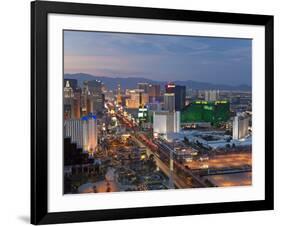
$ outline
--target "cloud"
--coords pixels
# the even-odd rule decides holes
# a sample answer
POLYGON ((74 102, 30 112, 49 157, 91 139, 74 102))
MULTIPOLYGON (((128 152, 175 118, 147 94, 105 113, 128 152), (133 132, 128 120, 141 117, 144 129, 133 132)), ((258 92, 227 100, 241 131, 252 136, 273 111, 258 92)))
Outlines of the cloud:
POLYGON ((251 40, 220 38, 197 37, 162 35, 148 35, 100 32, 88 32, 66 31, 64 38, 65 62, 65 72, 81 72, 104 76, 134 76, 151 78, 151 76, 157 77, 158 80, 166 80, 172 77, 177 80, 185 80, 189 79, 193 80, 214 81, 217 77, 226 83, 236 83, 238 84, 251 82, 251 40))

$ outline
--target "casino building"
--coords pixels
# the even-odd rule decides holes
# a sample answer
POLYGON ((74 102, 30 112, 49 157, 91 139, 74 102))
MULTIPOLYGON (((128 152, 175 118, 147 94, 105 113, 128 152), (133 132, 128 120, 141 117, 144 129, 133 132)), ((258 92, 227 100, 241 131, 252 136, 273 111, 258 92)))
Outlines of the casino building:
POLYGON ((175 110, 178 111, 182 111, 180 110, 184 109, 185 105, 186 92, 186 88, 185 86, 177 85, 173 84, 175 83, 169 83, 165 85, 165 90, 167 94, 171 94, 173 93, 175 97, 175 110))
POLYGON ((91 113, 89 115, 85 116, 84 116, 80 119, 71 119, 65 120, 64 125, 64 137, 70 137, 72 143, 76 143, 78 147, 82 147, 84 152, 85 151, 90 154, 94 153, 97 149, 98 137, 97 123, 97 119, 96 116, 91 113))
POLYGON ((208 122, 215 126, 222 122, 226 122, 229 120, 230 116, 230 105, 228 101, 195 101, 191 103, 181 111, 181 123, 193 123, 204 122, 208 122))

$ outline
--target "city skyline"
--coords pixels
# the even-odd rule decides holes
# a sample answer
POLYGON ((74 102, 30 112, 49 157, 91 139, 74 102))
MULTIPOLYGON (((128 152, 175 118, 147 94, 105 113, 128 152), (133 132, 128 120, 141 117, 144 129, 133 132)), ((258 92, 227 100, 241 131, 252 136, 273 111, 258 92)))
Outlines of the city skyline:
POLYGON ((168 82, 162 90, 159 84, 139 83, 132 89, 123 88, 119 85, 115 91, 106 89, 106 84, 98 80, 85 81, 79 85, 77 80, 64 78, 64 194, 140 191, 210 187, 250 186, 252 182, 252 108, 250 92, 209 90, 191 90, 188 95, 184 86, 168 82))
POLYGON ((156 35, 101 32, 69 31, 64 31, 64 73, 84 73, 107 77, 140 77, 163 81, 169 81, 172 75, 173 80, 192 80, 200 82, 217 82, 221 84, 232 85, 240 85, 242 84, 251 85, 251 40, 247 39, 213 38, 203 37, 156 35))
POLYGON ((251 82, 251 40, 179 36, 130 34, 95 32, 65 31, 64 41, 65 45, 64 58, 63 106, 64 132, 63 144, 64 150, 64 194, 148 191, 154 190, 207 188, 252 185, 252 94, 250 85, 244 85, 251 82))

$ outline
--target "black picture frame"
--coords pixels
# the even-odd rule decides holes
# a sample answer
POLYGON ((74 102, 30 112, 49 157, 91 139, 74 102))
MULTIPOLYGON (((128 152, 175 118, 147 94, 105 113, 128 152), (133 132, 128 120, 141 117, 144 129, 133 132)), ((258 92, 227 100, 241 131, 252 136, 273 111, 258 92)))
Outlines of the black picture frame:
POLYGON ((273 16, 214 12, 150 8, 104 5, 54 2, 35 1, 31 3, 31 224, 44 224, 78 222, 123 219, 158 217, 203 214, 266 210, 271 210, 274 208, 273 135, 274 118, 273 117, 273 89, 274 85, 273 78, 273 16), (64 14, 106 16, 129 18, 142 18, 168 20, 210 22, 216 23, 235 24, 262 25, 265 27, 265 145, 264 149, 265 153, 265 199, 254 201, 230 202, 165 206, 134 208, 100 210, 65 212, 58 212, 52 213, 48 212, 48 169, 47 171, 48 152, 48 76, 47 72, 48 68, 47 46, 48 36, 47 30, 48 26, 48 13, 64 14))

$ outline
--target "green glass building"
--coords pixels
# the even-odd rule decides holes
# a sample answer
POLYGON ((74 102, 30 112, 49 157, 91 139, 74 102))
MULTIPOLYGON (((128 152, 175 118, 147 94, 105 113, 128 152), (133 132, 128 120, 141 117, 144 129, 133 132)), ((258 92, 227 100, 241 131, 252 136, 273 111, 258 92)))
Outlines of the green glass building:
POLYGON ((230 116, 230 105, 228 101, 215 101, 211 102, 203 101, 194 101, 186 107, 181 111, 181 123, 188 123, 205 122, 209 122, 213 125, 218 125, 219 123, 228 121, 230 116))

